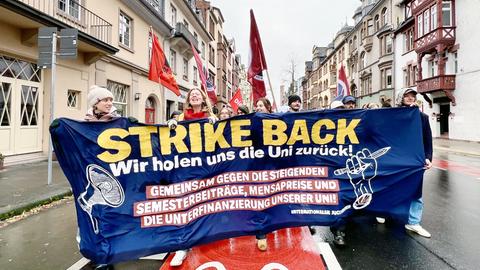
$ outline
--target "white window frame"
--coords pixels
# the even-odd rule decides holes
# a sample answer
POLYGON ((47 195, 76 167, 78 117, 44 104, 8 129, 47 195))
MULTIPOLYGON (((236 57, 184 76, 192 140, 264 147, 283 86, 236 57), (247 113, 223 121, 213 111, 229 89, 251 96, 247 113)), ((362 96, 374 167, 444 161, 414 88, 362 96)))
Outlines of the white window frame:
POLYGON ((81 17, 80 0, 79 1, 73 0, 58 0, 57 8, 63 13, 75 19, 80 21, 81 19, 81 17), (59 6, 62 4, 64 5, 64 9, 63 9, 59 6), (76 11, 77 13, 73 12, 76 11))
POLYGON ((172 49, 170 49, 170 66, 172 70, 172 71, 176 76, 177 72, 176 74, 177 67, 176 62, 176 51, 175 51, 172 49))
POLYGON ((68 89, 67 92, 67 106, 68 108, 79 109, 80 107, 80 96, 81 92, 77 90, 68 89))
POLYGON ((170 5, 171 15, 171 23, 172 27, 175 27, 177 22, 177 9, 172 5, 170 5))
POLYGON ((183 79, 186 81, 188 81, 188 76, 189 78, 188 74, 189 70, 188 59, 184 58, 183 58, 183 79))
POLYGON ((417 16, 418 25, 417 23, 417 34, 418 34, 417 38, 418 38, 422 37, 424 32, 423 31, 423 13, 417 16))
POLYGON ((120 11, 119 18, 119 44, 128 48, 133 48, 132 40, 133 28, 133 20, 127 15, 122 11, 120 11), (126 34, 128 34, 128 39, 125 38, 126 34))
POLYGON ((423 12, 424 18, 424 31, 426 34, 430 32, 431 28, 430 30, 430 9, 428 9, 423 12))
POLYGON ((442 26, 447 27, 453 26, 452 9, 452 2, 450 1, 444 1, 446 0, 442 1, 442 26), (448 12, 449 24, 445 24, 445 16, 446 12, 448 12), (445 6, 447 5, 448 7, 445 6))
POLYGON ((430 15, 431 23, 431 29, 433 30, 437 28, 437 7, 438 6, 434 5, 430 8, 431 17, 430 15))

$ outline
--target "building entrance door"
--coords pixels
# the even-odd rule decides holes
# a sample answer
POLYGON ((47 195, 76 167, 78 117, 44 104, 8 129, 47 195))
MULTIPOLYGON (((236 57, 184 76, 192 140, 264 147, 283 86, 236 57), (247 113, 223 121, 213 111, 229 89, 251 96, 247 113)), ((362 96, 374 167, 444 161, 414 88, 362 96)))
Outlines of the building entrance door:
POLYGON ((450 104, 440 104, 440 135, 443 137, 448 137, 449 129, 449 122, 450 108, 450 104))
POLYGON ((0 139, 0 153, 7 155, 23 154, 42 151, 42 146, 43 132, 42 128, 43 108, 43 87, 40 81, 40 71, 35 64, 13 58, 0 55, 0 139))

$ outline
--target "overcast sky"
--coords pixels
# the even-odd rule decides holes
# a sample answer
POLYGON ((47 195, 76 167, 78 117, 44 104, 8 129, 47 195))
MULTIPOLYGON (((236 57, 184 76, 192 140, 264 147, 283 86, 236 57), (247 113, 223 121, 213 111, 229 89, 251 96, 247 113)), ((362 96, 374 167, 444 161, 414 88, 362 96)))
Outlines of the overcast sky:
MULTIPOLYGON (((361 4, 360 0, 298 0, 294 1, 288 0, 210 0, 212 5, 220 8, 225 19, 224 32, 227 38, 235 38, 237 51, 242 57, 242 63, 248 66, 249 39, 250 23, 249 10, 253 9, 259 30, 274 91, 278 92, 281 84, 288 85, 291 80, 291 74, 287 72, 292 58, 296 65, 295 80, 304 75, 304 62, 310 60, 313 46, 327 46, 333 39, 337 31, 348 21, 349 25, 353 24, 353 12, 361 4)), ((279 93, 275 93, 278 102, 280 102, 279 93)))

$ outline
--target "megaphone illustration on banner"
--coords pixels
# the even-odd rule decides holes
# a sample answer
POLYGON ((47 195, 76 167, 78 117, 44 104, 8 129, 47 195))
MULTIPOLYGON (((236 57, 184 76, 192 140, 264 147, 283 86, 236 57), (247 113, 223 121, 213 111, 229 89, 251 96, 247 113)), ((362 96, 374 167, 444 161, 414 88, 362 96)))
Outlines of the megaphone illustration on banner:
POLYGON ((110 173, 100 166, 93 164, 89 164, 86 169, 86 173, 88 182, 84 192, 76 199, 82 209, 89 215, 95 234, 99 234, 98 221, 92 215, 92 210, 94 205, 107 205, 115 208, 121 206, 125 199, 124 191, 118 180, 113 177, 110 173), (90 197, 86 197, 88 193, 90 197))

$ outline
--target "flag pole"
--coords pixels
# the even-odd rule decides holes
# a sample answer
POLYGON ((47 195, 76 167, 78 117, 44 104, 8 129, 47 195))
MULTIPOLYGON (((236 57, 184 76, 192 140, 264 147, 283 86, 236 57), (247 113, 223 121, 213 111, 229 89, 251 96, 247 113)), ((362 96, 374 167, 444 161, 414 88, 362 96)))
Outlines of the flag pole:
POLYGON ((269 74, 268 69, 264 70, 266 71, 267 77, 269 83, 270 89, 272 96, 273 102, 276 106, 277 111, 278 110, 277 106, 279 106, 276 102, 275 95, 274 95, 272 86, 269 74))

